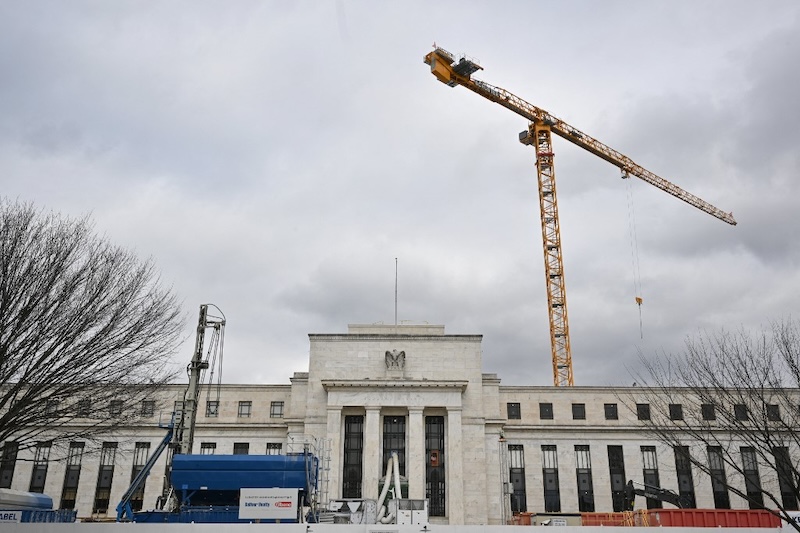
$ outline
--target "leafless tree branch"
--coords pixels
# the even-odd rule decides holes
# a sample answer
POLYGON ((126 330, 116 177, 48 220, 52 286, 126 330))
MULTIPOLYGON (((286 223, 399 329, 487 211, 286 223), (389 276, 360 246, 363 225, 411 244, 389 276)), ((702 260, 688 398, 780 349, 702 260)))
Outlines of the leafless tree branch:
POLYGON ((766 508, 800 530, 787 511, 798 510, 800 469, 800 435, 797 431, 800 413, 800 325, 788 318, 753 334, 745 330, 704 333, 687 340, 685 352, 677 355, 662 355, 652 358, 640 357, 644 369, 634 377, 644 386, 631 394, 637 397, 627 404, 646 403, 650 404, 650 419, 643 421, 648 431, 659 441, 668 447, 689 446, 692 450, 690 461, 695 468, 711 477, 718 490, 729 491, 743 498, 754 508, 766 508), (725 474, 721 475, 719 464, 712 464, 709 451, 713 448, 723 464, 725 474), (670 404, 682 406, 682 417, 670 411, 670 404))
POLYGON ((73 219, 37 210, 34 206, 0 199, 0 443, 15 441, 20 449, 32 446, 45 434, 49 440, 55 432, 62 441, 105 433, 136 420, 151 407, 154 392, 175 377, 175 369, 167 362, 177 346, 182 325, 180 308, 173 293, 161 285, 152 260, 141 261, 127 251, 95 236, 89 218, 73 219))

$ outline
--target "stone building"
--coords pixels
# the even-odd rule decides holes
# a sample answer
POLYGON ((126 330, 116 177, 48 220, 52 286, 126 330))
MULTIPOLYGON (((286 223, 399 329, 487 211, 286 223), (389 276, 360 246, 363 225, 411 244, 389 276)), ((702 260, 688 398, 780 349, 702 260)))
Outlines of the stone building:
MULTIPOLYGON (((482 373, 482 335, 446 334, 443 325, 350 325, 346 334, 310 334, 309 371, 295 373, 287 384, 223 385, 219 392, 202 389, 193 452, 200 454, 263 454, 291 452, 294 445, 313 445, 324 461, 320 498, 377 498, 390 452, 397 451, 408 498, 428 499, 432 524, 502 524, 515 512, 608 512, 622 510, 622 488, 628 479, 654 484, 693 497, 698 508, 748 508, 745 499, 713 489, 711 479, 681 460, 680 454, 648 437, 642 419, 649 416, 649 405, 637 398, 637 388, 503 386, 499 375, 482 373)), ((133 477, 166 432, 156 424, 182 397, 185 386, 175 385, 141 406, 142 422, 92 442, 73 442, 57 448, 43 441, 37 449, 15 451, 13 443, 5 443, 0 471, 0 487, 44 491, 63 507, 77 509, 79 517, 114 515, 114 508, 133 477)), ((167 460, 166 452, 153 470, 138 501, 143 508, 152 508, 162 491, 167 460)), ((690 449, 689 453, 708 453, 701 449, 690 449)), ((778 481, 763 478, 764 485, 778 481)))

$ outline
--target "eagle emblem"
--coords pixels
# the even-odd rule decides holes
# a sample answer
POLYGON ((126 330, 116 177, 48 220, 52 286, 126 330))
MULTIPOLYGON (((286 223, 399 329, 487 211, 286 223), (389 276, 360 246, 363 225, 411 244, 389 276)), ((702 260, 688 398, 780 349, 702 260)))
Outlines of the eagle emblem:
POLYGON ((405 365, 405 351, 391 350, 393 351, 385 351, 385 361, 387 369, 403 369, 405 365))

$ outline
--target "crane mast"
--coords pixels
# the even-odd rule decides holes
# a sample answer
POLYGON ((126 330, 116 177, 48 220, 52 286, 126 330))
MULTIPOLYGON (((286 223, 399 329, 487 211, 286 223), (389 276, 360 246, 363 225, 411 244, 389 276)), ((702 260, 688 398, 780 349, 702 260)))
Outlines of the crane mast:
POLYGON ((572 386, 574 383, 569 331, 566 294, 557 201, 553 150, 550 129, 547 125, 532 123, 529 129, 520 133, 520 141, 524 144, 535 145, 542 235, 550 328, 550 337, 554 383, 558 385, 572 386))
POLYGON ((634 176, 731 225, 737 224, 732 215, 718 208, 637 164, 628 157, 575 128, 546 111, 501 88, 472 78, 472 74, 483 69, 476 62, 465 57, 457 58, 442 48, 436 47, 423 58, 437 79, 451 87, 460 85, 516 113, 529 121, 529 128, 521 133, 519 139, 523 144, 535 146, 536 158, 549 316, 554 386, 572 386, 574 382, 567 311, 566 295, 557 201, 551 132, 618 167, 625 178, 634 176))

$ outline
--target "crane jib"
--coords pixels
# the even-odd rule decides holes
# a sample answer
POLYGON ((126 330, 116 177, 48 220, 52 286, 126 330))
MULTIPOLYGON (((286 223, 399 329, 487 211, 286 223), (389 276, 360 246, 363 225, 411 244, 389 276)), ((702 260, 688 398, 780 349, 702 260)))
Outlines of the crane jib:
POLYGON ((724 211, 635 163, 629 158, 568 124, 549 113, 505 90, 482 81, 469 78, 460 79, 459 84, 499 104, 533 122, 540 122, 549 126, 556 135, 592 153, 622 170, 624 174, 636 177, 717 218, 731 225, 737 224, 732 214, 724 211))

